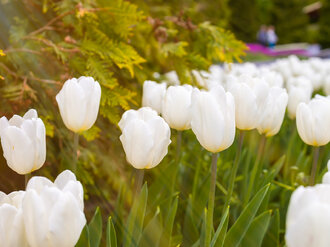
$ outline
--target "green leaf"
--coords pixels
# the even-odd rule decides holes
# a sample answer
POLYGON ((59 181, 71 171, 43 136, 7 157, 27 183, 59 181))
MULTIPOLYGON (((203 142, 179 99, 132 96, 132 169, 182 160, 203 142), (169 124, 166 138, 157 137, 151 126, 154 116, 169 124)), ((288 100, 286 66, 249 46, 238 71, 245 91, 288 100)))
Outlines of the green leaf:
POLYGON ((161 240, 161 241, 160 245, 166 247, 171 246, 171 240, 174 222, 174 221, 176 215, 178 204, 178 196, 176 196, 173 202, 165 222, 164 229, 161 240))
POLYGON ((97 206, 97 208, 92 219, 91 220, 88 226, 89 230, 90 242, 90 247, 99 247, 101 241, 102 233, 102 218, 101 213, 99 208, 97 206))
POLYGON ((225 240, 224 246, 227 247, 234 247, 238 246, 245 235, 257 212, 269 189, 270 185, 268 184, 258 191, 258 192, 252 199, 248 204, 234 224, 230 229, 227 234, 225 240))
POLYGON ((101 130, 102 129, 98 128, 95 124, 94 126, 92 126, 89 130, 81 132, 81 135, 88 141, 92 141, 97 138, 99 137, 101 130))
POLYGON ((240 246, 243 247, 259 247, 262 245, 263 239, 268 228, 271 216, 271 210, 268 210, 260 215, 254 219, 244 237, 242 241, 240 246))
POLYGON ((138 197, 136 198, 129 215, 128 217, 127 226, 127 231, 124 232, 124 242, 123 246, 126 247, 138 246, 139 241, 141 237, 143 228, 143 225, 146 209, 148 194, 147 184, 145 183, 138 197))
POLYGON ((226 232, 228 227, 229 217, 229 207, 228 207, 222 217, 218 227, 212 239, 210 247, 222 247, 224 242, 226 232))
POLYGON ((109 217, 107 225, 107 230, 106 239, 107 247, 117 247, 117 241, 116 232, 113 224, 112 219, 113 218, 109 217))
POLYGON ((185 50, 185 47, 188 46, 188 43, 184 41, 179 41, 181 42, 171 43, 167 43, 162 46, 161 51, 164 55, 166 57, 170 55, 173 55, 178 57, 182 57, 187 54, 185 50))
POLYGON ((207 208, 205 208, 204 211, 203 218, 203 222, 201 231, 200 238, 201 247, 207 247, 206 244, 206 232, 207 216, 207 208))
POLYGON ((280 223, 280 216, 279 211, 280 210, 276 209, 275 212, 270 221, 270 225, 264 240, 263 243, 264 246, 271 247, 278 247, 280 246, 279 241, 280 223))
POLYGON ((76 245, 74 246, 77 247, 90 247, 89 232, 89 230, 87 224, 86 224, 82 231, 82 232, 78 241, 76 245))
POLYGON ((152 246, 155 247, 159 246, 159 242, 161 237, 162 231, 160 212, 160 210, 158 206, 156 213, 147 225, 144 230, 140 241, 139 244, 140 247, 148 246, 152 246))

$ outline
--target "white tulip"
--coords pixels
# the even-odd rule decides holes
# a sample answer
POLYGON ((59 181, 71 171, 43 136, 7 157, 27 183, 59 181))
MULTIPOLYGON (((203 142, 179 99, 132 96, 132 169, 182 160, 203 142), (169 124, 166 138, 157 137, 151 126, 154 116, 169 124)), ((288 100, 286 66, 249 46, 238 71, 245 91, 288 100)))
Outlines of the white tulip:
POLYGON ((243 130, 250 130, 256 128, 258 125, 259 110, 259 106, 258 102, 263 100, 264 96, 267 94, 268 86, 264 81, 252 77, 248 75, 243 75, 239 77, 238 76, 237 81, 233 80, 227 82, 227 87, 229 92, 231 92, 234 97, 235 101, 235 119, 237 128, 243 130))
POLYGON ((70 171, 65 171, 55 180, 54 184, 45 178, 39 177, 34 177, 29 181, 26 192, 22 202, 22 206, 26 237, 30 247, 55 247, 59 246, 64 247, 73 247, 77 243, 83 228, 86 223, 86 219, 80 201, 82 188, 80 182, 75 181, 75 177, 70 171))
POLYGON ((101 94, 101 88, 98 82, 91 77, 83 76, 77 79, 75 78, 67 80, 60 91, 56 96, 56 100, 58 104, 61 116, 66 127, 75 133, 80 132, 87 130, 92 127, 95 122, 96 121, 99 109, 101 94))
POLYGON ((41 194, 43 189, 46 187, 53 187, 62 191, 63 192, 68 192, 72 194, 72 195, 76 200, 78 204, 81 211, 83 211, 84 207, 83 194, 83 189, 82 184, 78 181, 77 180, 75 174, 68 170, 64 171, 58 175, 54 182, 54 183, 45 177, 37 176, 32 177, 28 182, 26 190, 34 190, 38 193, 41 194))
POLYGON ((21 206, 23 197, 26 192, 21 191, 13 192, 7 195, 0 191, 0 234, 1 246, 8 247, 29 247, 26 240, 24 224, 23 219, 23 212, 21 206))
POLYGON ((148 107, 144 107, 137 110, 131 110, 127 111, 123 114, 122 118, 118 124, 122 131, 122 135, 120 137, 126 156, 128 162, 134 167, 138 169, 149 169, 158 165, 167 153, 169 144, 171 143, 170 136, 170 129, 168 125, 164 120, 164 119, 157 115, 157 112, 148 107))
POLYGON ((324 80, 323 89, 326 94, 326 95, 330 95, 330 74, 326 76, 325 76, 324 80))
POLYGON ((283 87, 284 81, 283 76, 279 73, 275 71, 272 71, 268 68, 262 68, 260 71, 260 75, 262 79, 264 79, 267 84, 271 87, 283 87))
POLYGON ((192 116, 191 127, 201 145, 209 151, 214 153, 219 152, 229 147, 233 142, 235 134, 235 106, 234 99, 231 93, 225 91, 220 85, 207 92, 194 89, 192 93, 192 116))
POLYGON ((297 108, 296 116, 296 120, 297 128, 299 135, 304 142, 309 145, 315 146, 319 146, 326 145, 330 140, 330 133, 329 129, 330 123, 330 99, 319 95, 316 95, 308 104, 304 103, 300 103, 297 108))
POLYGON ((330 160, 328 160, 327 166, 328 170, 324 175, 322 179, 322 183, 325 184, 329 184, 330 186, 330 160))
POLYGON ((162 115, 165 120, 171 128, 178 130, 185 130, 190 128, 191 114, 191 95, 193 88, 189 85, 185 85, 183 86, 170 86, 166 91, 163 101, 162 111, 162 115))
POLYGON ((144 82, 143 89, 142 106, 145 107, 149 107, 156 111, 158 114, 161 113, 162 107, 162 103, 166 90, 166 83, 159 83, 152 81, 148 81, 148 80, 144 82))
POLYGON ((40 168, 44 164, 46 157, 46 132, 44 123, 38 116, 36 110, 31 109, 22 117, 15 115, 8 121, 6 117, 2 117, 0 120, 0 129, 1 143, 3 150, 3 154, 9 167, 20 174, 27 174, 40 168))
POLYGON ((329 233, 330 225, 330 184, 319 184, 313 187, 304 187, 300 186, 297 190, 294 191, 291 197, 288 209, 286 221, 286 232, 285 236, 287 247, 326 247, 330 246, 330 237, 329 233))
POLYGON ((282 124, 284 117, 286 108, 288 101, 288 95, 285 89, 277 87, 271 87, 266 94, 264 100, 260 101, 258 109, 259 109, 259 119, 257 129, 260 134, 265 134, 267 137, 272 136, 278 133, 282 124))
POLYGON ((307 78, 303 77, 293 77, 289 79, 287 88, 288 90, 288 97, 289 95, 288 104, 288 114, 291 119, 294 119, 296 115, 296 112, 298 104, 302 102, 307 103, 308 103, 311 97, 313 91, 313 87, 311 83, 307 78))

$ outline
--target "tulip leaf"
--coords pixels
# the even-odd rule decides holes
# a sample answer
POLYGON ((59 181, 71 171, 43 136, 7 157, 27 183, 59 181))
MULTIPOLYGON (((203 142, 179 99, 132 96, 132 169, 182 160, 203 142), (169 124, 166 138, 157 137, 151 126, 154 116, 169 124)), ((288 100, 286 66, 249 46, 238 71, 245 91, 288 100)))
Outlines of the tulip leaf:
POLYGON ((245 235, 251 224, 261 204, 265 197, 268 192, 270 185, 268 184, 258 191, 258 192, 252 199, 245 208, 239 217, 230 229, 226 235, 224 246, 227 247, 234 247, 239 246, 240 243, 245 235))
POLYGON ((141 239, 139 243, 139 247, 151 246, 155 247, 159 246, 159 243, 161 236, 162 231, 161 226, 162 226, 161 222, 160 211, 159 207, 158 207, 156 212, 152 219, 151 219, 147 225, 144 229, 141 239))
POLYGON ((201 247, 207 247, 206 244, 206 232, 207 216, 207 208, 205 208, 204 211, 203 217, 203 221, 201 230, 200 239, 201 247))
POLYGON ((255 218, 251 224, 244 237, 240 245, 242 247, 259 247, 261 246, 266 232, 268 228, 271 216, 271 210, 268 210, 255 218))
POLYGON ((280 246, 279 241, 280 222, 280 216, 278 208, 277 210, 275 210, 274 214, 272 217, 270 221, 269 230, 268 230, 264 240, 263 243, 264 246, 271 247, 278 247, 280 246))
POLYGON ((263 187, 266 184, 270 183, 276 176, 279 173, 283 166, 284 162, 286 158, 286 156, 284 155, 279 158, 274 165, 272 165, 272 168, 265 177, 263 182, 262 185, 263 187))
POLYGON ((146 209, 148 195, 148 191, 147 184, 144 184, 144 185, 140 193, 134 202, 131 210, 128 217, 127 224, 127 228, 125 232, 124 233, 124 242, 123 246, 125 247, 129 247, 138 246, 139 241, 141 237, 143 226, 146 209))
POLYGON ((82 231, 82 232, 78 241, 76 245, 74 246, 77 247, 90 247, 89 236, 89 230, 87 224, 86 224, 82 231))
POLYGON ((192 195, 190 193, 187 205, 185 211, 184 221, 183 232, 183 241, 187 244, 185 245, 191 246, 194 242, 198 240, 199 233, 198 228, 198 226, 194 220, 194 211, 192 195))
POLYGON ((229 207, 228 207, 222 217, 218 227, 212 239, 210 247, 222 247, 224 242, 226 232, 228 227, 229 217, 229 207))
POLYGON ((107 225, 106 242, 107 245, 105 246, 110 247, 117 247, 117 241, 116 232, 114 227, 113 222, 111 217, 109 217, 107 225))
POLYGON ((99 208, 97 206, 97 208, 92 219, 91 220, 88 226, 89 230, 90 238, 90 247, 99 247, 100 245, 102 234, 102 218, 101 213, 99 208))
POLYGON ((162 247, 166 247, 171 246, 171 240, 174 222, 178 206, 178 196, 176 196, 173 202, 167 217, 164 225, 164 229, 162 234, 161 241, 160 243, 162 247))

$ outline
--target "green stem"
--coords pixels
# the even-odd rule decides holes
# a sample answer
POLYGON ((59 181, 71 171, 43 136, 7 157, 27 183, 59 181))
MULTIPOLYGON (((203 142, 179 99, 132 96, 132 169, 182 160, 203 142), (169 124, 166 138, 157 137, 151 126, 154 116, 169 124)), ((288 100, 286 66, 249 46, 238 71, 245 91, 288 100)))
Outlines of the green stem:
POLYGON ((309 184, 311 186, 315 185, 315 180, 317 172, 318 164, 319 152, 320 148, 318 147, 314 147, 313 150, 313 161, 311 173, 309 184))
MULTIPOLYGON (((182 137, 182 131, 177 131, 176 145, 176 149, 175 164, 173 176, 170 181, 171 181, 170 190, 170 196, 172 197, 173 193, 174 195, 175 186, 178 174, 180 162, 181 156, 182 137)), ((168 203, 171 203, 171 201, 170 199, 168 203)))
POLYGON ((262 156, 264 151, 266 140, 266 136, 264 135, 262 135, 259 144, 257 156, 255 164, 253 167, 251 175, 249 181, 248 190, 245 198, 244 205, 248 205, 247 204, 250 198, 251 194, 253 190, 254 184, 255 186, 256 178, 257 180, 260 172, 261 172, 262 166, 262 156))
POLYGON ((177 131, 176 147, 176 160, 177 166, 180 160, 181 154, 182 138, 182 131, 177 131))
POLYGON ((136 169, 136 174, 134 187, 135 189, 135 196, 138 196, 141 190, 143 182, 144 176, 144 169, 136 169))
POLYGON ((79 140, 79 135, 78 133, 74 133, 74 144, 73 151, 74 149, 73 155, 73 159, 72 170, 75 174, 77 170, 78 156, 79 140))
POLYGON ((32 173, 27 173, 29 174, 25 174, 25 189, 27 186, 28 182, 32 176, 32 173))
POLYGON ((229 183, 229 186, 227 194, 225 203, 223 209, 222 214, 224 214, 230 202, 232 195, 234 187, 236 175, 237 174, 238 166, 240 162, 240 158, 245 132, 241 130, 239 133, 238 149, 237 150, 233 166, 231 172, 229 183))
POLYGON ((211 175, 210 187, 208 203, 206 229, 206 234, 205 238, 206 244, 205 246, 210 246, 212 230, 213 230, 213 218, 215 199, 216 180, 217 174, 217 167, 218 153, 213 153, 212 156, 211 175))
MULTIPOLYGON (((196 198, 198 186, 198 179, 200 178, 200 174, 202 159, 200 158, 197 162, 196 169, 193 182, 192 194, 194 201, 196 198)), ((201 149, 200 154, 202 151, 201 149)))

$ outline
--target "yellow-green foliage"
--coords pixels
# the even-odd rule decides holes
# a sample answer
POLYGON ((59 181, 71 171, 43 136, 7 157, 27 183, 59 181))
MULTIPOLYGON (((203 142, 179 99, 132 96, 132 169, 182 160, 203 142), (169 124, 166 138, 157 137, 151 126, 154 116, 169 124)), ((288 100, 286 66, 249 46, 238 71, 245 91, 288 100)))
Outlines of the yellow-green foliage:
MULTIPOLYGON (((0 10, 7 24, 0 32, 0 55, 7 54, 0 58, 0 114, 10 117, 14 114, 23 114, 28 108, 35 108, 45 123, 47 131, 47 159, 46 166, 35 173, 54 177, 60 171, 71 166, 73 149, 73 135, 65 127, 60 117, 55 97, 63 84, 69 78, 83 76, 92 76, 101 84, 102 90, 100 113, 95 126, 80 137, 79 158, 79 168, 77 175, 85 187, 86 197, 95 196, 100 200, 104 200, 111 206, 113 195, 124 189, 122 180, 129 181, 130 169, 125 162, 124 155, 118 138, 120 133, 117 124, 124 110, 140 107, 141 87, 144 80, 153 78, 153 72, 164 73, 175 69, 182 83, 194 83, 191 73, 193 69, 206 70, 213 63, 238 60, 244 53, 245 45, 228 32, 208 22, 197 23, 187 15, 168 11, 163 15, 155 16, 144 8, 140 9, 137 4, 122 0, 31 0, 27 1, 13 0, 0 3, 0 10)), ((4 175, 10 171, 0 172, 4 175)))

